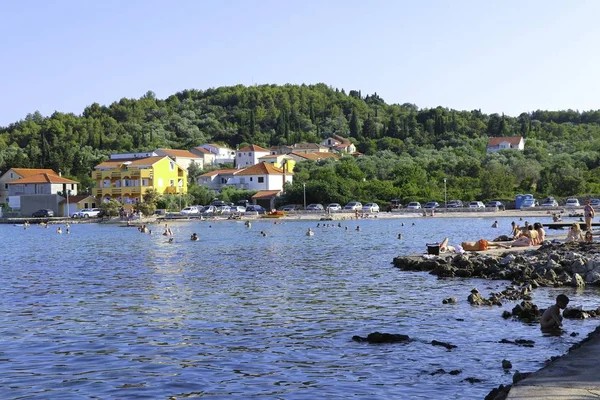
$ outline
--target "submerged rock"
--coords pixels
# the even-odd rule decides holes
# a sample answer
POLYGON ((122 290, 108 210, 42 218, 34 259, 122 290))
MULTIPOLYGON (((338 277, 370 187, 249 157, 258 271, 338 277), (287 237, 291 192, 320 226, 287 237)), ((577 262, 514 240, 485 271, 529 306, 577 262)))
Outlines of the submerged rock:
POLYGON ((512 364, 509 360, 503 359, 502 362, 502 368, 505 369, 510 369, 512 368, 512 364))
POLYGON ((371 344, 391 343, 406 342, 410 341, 409 335, 374 332, 375 333, 370 333, 367 337, 363 337, 356 335, 352 337, 352 341, 363 342, 367 342, 371 344))
POLYGON ((430 343, 435 346, 440 346, 444 347, 449 350, 450 350, 457 347, 456 345, 452 345, 452 344, 435 340, 434 340, 430 343))
POLYGON ((445 299, 441 302, 444 304, 453 304, 457 303, 457 299, 455 297, 452 297, 445 299))

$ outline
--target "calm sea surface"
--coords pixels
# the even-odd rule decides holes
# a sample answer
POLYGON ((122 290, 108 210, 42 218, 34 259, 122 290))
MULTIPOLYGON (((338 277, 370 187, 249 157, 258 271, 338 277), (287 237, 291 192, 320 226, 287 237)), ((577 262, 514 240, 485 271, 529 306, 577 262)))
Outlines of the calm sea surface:
MULTIPOLYGON (((455 279, 442 281, 426 273, 403 272, 390 265, 394 256, 423 252, 426 243, 450 236, 450 244, 508 233, 510 219, 500 219, 500 229, 491 229, 492 219, 409 218, 401 220, 342 221, 342 227, 316 227, 317 221, 288 221, 274 226, 273 221, 255 221, 249 230, 240 221, 171 223, 176 240, 169 245, 158 224, 152 235, 138 233, 137 229, 95 224, 71 225, 71 235, 59 235, 51 228, 0 225, 0 399, 169 398, 275 398, 279 399, 366 398, 481 399, 499 383, 510 383, 515 370, 532 371, 541 367, 545 359, 562 353, 596 327, 598 320, 566 321, 566 330, 580 333, 579 337, 542 337, 537 326, 500 318, 503 310, 510 310, 515 303, 505 303, 503 307, 472 307, 465 301, 473 286, 486 294, 504 288, 509 282, 455 279), (370 345, 351 341, 351 337, 376 331, 407 334, 416 340, 408 344, 370 345), (535 340, 534 349, 498 343, 502 338, 535 340), (433 339, 449 342, 459 347, 451 351, 428 344, 433 339), (514 368, 509 374, 502 370, 501 359, 511 360, 514 368), (460 375, 430 374, 439 369, 463 371, 460 375), (442 299, 453 296, 460 300, 456 305, 441 305, 442 299), (188 241, 194 231, 202 238, 199 242, 188 241), (467 376, 483 380, 474 384, 463 381, 467 376), (308 226, 316 231, 313 237, 304 236, 308 226)), ((573 305, 597 308, 599 292, 588 289, 579 292, 566 288, 573 305)), ((543 308, 551 304, 559 289, 537 289, 533 301, 543 308)))

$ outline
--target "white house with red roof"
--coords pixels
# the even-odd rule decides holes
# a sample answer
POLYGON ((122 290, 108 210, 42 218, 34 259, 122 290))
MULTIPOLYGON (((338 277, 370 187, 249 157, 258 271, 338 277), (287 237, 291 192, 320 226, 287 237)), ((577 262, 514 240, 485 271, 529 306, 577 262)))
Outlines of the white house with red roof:
POLYGON ((342 137, 338 135, 333 136, 328 138, 319 144, 326 147, 332 152, 352 154, 356 152, 356 147, 349 139, 342 137))
POLYGON ((0 176, 0 203, 8 202, 9 190, 9 183, 16 180, 35 175, 46 173, 50 174, 59 175, 51 169, 41 169, 19 168, 11 168, 0 176))
POLYGON ((282 191, 285 183, 291 183, 293 179, 293 173, 287 170, 284 170, 266 162, 262 162, 242 170, 235 176, 235 179, 239 188, 253 191, 282 191))
POLYGON ((206 187, 212 190, 219 191, 225 186, 235 186, 236 182, 234 179, 236 174, 243 170, 237 169, 220 169, 218 170, 214 170, 199 176, 197 180, 198 185, 206 187))
MULTIPOLYGON (((214 143, 209 143, 198 146, 214 154, 214 164, 226 164, 231 163, 232 165, 235 161, 235 152, 234 150, 223 145, 218 144, 214 143)), ((196 146, 192 151, 199 149, 196 146)))
POLYGON ((67 192, 71 195, 77 195, 77 190, 78 182, 63 177, 52 171, 50 173, 46 172, 27 176, 20 179, 14 180, 8 183, 8 203, 11 208, 20 210, 22 215, 28 215, 41 208, 45 208, 52 209, 58 216, 59 208, 59 202, 65 197, 67 192))
POLYGON ((524 139, 518 136, 516 137, 493 137, 489 139, 487 146, 487 153, 497 152, 501 150, 509 149, 516 150, 524 150, 524 139))
POLYGON ((261 147, 253 144, 242 148, 236 151, 236 168, 246 168, 258 164, 260 158, 265 156, 270 155, 270 150, 261 147))

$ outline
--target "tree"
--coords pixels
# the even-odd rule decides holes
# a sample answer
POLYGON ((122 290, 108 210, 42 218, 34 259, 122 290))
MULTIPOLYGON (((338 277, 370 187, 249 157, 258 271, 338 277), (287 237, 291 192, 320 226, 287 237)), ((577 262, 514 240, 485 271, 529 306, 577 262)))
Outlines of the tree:
POLYGON ((155 214, 157 203, 159 196, 158 192, 154 189, 149 189, 143 196, 143 201, 135 204, 134 209, 135 211, 140 213, 146 216, 150 216, 155 214))
POLYGON ((114 217, 119 215, 119 211, 121 207, 120 203, 116 200, 114 199, 110 199, 107 201, 103 201, 105 202, 100 203, 99 207, 101 211, 104 216, 114 217))

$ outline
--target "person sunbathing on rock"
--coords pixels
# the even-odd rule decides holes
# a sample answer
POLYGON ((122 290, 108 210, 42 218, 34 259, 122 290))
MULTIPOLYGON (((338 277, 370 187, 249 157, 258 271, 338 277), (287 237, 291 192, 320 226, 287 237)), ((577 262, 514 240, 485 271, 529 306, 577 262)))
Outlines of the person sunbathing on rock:
MULTIPOLYGON (((454 246, 450 246, 448 245, 449 241, 449 239, 447 236, 443 241, 439 243, 439 249, 440 253, 449 252, 453 252, 455 251, 455 247, 454 246)), ((399 238, 401 238, 401 234, 400 233, 399 238)))
POLYGON ((483 251, 487 250, 491 248, 510 248, 510 245, 507 245, 495 242, 488 241, 484 239, 479 240, 474 242, 462 242, 461 244, 462 248, 466 251, 483 251))
POLYGON ((540 323, 541 330, 546 333, 551 333, 560 332, 562 327, 562 322, 563 318, 560 313, 560 310, 566 308, 569 302, 569 298, 563 294, 559 294, 556 299, 556 304, 551 306, 545 310, 541 318, 540 323))

